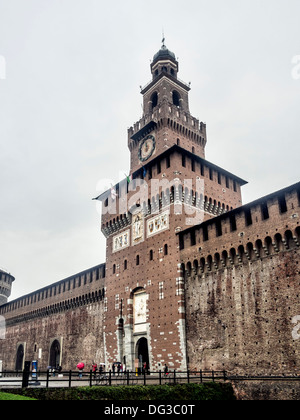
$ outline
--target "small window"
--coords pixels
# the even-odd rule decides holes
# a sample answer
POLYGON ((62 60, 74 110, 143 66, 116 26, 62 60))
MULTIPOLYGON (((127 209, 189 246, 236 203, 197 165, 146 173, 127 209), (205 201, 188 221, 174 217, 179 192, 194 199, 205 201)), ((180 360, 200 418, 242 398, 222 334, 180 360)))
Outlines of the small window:
POLYGON ((150 250, 149 255, 149 260, 152 261, 153 261, 154 255, 153 250, 150 250))
POLYGON ((266 203, 262 203, 261 206, 262 220, 266 220, 269 219, 269 212, 268 207, 266 203))
POLYGON ((246 226, 249 226, 253 224, 252 218, 251 211, 250 209, 246 209, 245 212, 245 220, 246 226))
POLYGON ((157 164, 157 174, 160 174, 161 172, 161 164, 160 160, 157 164))
POLYGON ((207 226, 203 226, 203 241, 208 241, 209 237, 208 236, 208 231, 207 226))
POLYGON ((236 219, 235 215, 231 215, 230 218, 230 222, 231 232, 233 232, 237 230, 236 219))
POLYGON ((194 173, 195 171, 195 162, 193 158, 191 161, 191 169, 194 173))
POLYGON ((182 250, 183 250, 185 245, 184 242, 184 237, 181 233, 179 236, 179 249, 182 250))
POLYGON ((139 266, 140 264, 140 257, 138 254, 136 257, 136 265, 139 266))
POLYGON ((233 186, 234 192, 237 192, 237 185, 235 179, 233 182, 233 186))
POLYGON ((216 222, 216 235, 217 237, 222 236, 222 227, 221 222, 222 221, 218 220, 216 222))
POLYGON ((287 205, 286 200, 284 195, 283 195, 279 197, 278 200, 279 205, 280 213, 286 213, 287 211, 287 205))
POLYGON ((166 243, 164 246, 164 254, 165 256, 168 255, 168 246, 166 243))
POLYGON ((182 155, 182 166, 185 167, 186 167, 186 159, 185 155, 182 155))
POLYGON ((170 156, 167 156, 166 161, 166 168, 170 168, 170 156))
POLYGON ((191 246, 195 246, 196 244, 196 239, 195 230, 193 230, 190 232, 191 246))
POLYGON ((124 262, 124 270, 127 270, 128 266, 128 263, 126 259, 124 262))
MULTIPOLYGON (((116 272, 116 264, 113 264, 113 274, 117 273, 116 272)), ((84 284, 86 284, 85 282, 84 284)))

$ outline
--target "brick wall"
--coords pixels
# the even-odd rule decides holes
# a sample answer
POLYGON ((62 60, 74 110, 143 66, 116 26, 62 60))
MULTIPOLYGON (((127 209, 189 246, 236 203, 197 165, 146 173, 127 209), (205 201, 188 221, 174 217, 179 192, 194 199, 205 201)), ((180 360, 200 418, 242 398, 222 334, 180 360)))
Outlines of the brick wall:
POLYGON ((105 285, 105 265, 100 265, 34 292, 0 307, 0 315, 4 317, 6 330, 5 339, 0 341, 0 358, 3 362, 3 370, 15 369, 18 348, 21 344, 24 349, 24 360, 38 360, 40 369, 47 369, 50 362, 50 350, 52 343, 56 340, 60 343, 61 349, 60 363, 64 369, 76 369, 76 365, 82 361, 89 367, 93 361, 103 364, 105 360, 103 335, 104 319, 105 285))
POLYGON ((300 269, 299 184, 264 198, 220 217, 207 222, 203 225, 180 234, 182 246, 181 256, 186 279, 187 337, 189 362, 190 368, 205 369, 223 369, 242 374, 295 373, 299 371, 300 363, 300 342, 296 333, 297 323, 296 317, 300 315, 300 269), (190 247, 190 235, 193 230, 197 243, 190 247), (203 239, 203 231, 206 231, 207 241, 203 239), (248 225, 250 211, 252 224, 248 225))

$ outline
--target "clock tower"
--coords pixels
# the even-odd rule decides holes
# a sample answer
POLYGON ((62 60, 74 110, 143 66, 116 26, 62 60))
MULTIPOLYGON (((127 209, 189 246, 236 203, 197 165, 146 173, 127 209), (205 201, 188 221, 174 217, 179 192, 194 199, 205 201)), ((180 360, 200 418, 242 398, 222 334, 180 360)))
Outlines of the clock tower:
POLYGON ((154 56, 151 65, 152 80, 140 90, 143 97, 143 117, 128 130, 128 146, 131 153, 131 174, 150 161, 174 145, 179 145, 191 152, 203 158, 205 157, 206 134, 206 126, 190 114, 189 107, 189 97, 190 85, 178 79, 179 64, 174 53, 172 52, 163 44, 161 48, 154 56))
MULTIPOLYGON (((186 350, 185 287, 182 269, 182 246, 179 233, 183 230, 241 205, 241 195, 240 186, 246 182, 205 159, 206 125, 189 113, 189 97, 190 85, 178 79, 179 66, 175 55, 164 44, 154 56, 151 65, 152 80, 140 91, 143 96, 143 116, 128 131, 128 143, 131 159, 130 176, 97 198, 102 201, 102 231, 107 240, 106 269, 105 325, 104 329, 105 359, 107 367, 119 361, 129 370, 142 369, 145 364, 152 371, 162 370, 165 364, 170 368, 185 371, 189 365, 186 350)), ((196 246, 196 237, 191 234, 191 244, 196 246)), ((208 232, 204 230, 204 240, 208 240, 208 232)))

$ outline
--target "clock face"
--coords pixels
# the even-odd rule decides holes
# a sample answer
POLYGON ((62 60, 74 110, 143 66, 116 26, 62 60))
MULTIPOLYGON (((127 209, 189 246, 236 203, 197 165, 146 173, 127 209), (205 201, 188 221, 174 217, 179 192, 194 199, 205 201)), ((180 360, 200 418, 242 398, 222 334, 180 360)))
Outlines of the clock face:
POLYGON ((141 162, 144 162, 148 160, 153 154, 155 150, 155 140, 154 136, 150 135, 147 135, 142 141, 139 148, 139 158, 141 162))

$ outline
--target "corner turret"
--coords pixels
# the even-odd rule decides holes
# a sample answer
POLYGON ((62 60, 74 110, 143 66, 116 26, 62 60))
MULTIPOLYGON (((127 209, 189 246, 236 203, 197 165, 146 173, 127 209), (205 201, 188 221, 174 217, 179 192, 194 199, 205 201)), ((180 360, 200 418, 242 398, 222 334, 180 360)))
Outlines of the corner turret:
POLYGON ((11 294, 12 284, 15 279, 13 276, 2 269, 0 269, 0 306, 6 304, 11 294))

